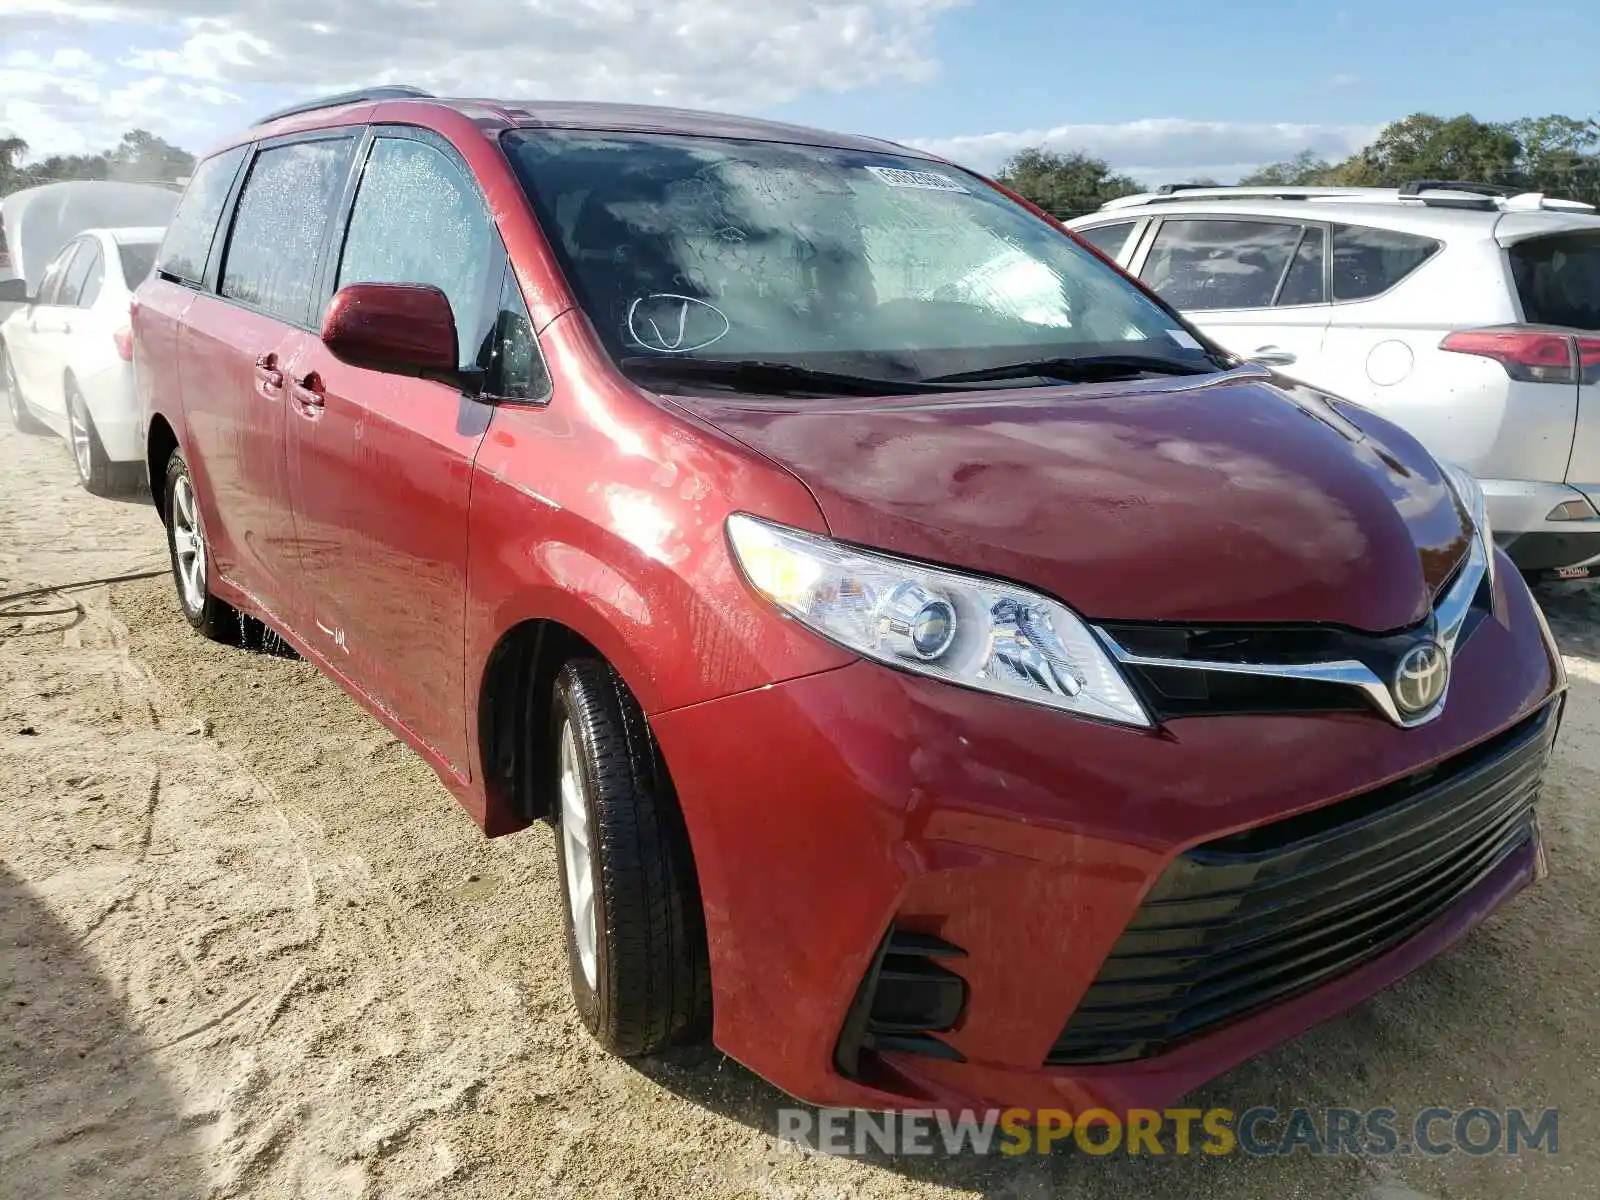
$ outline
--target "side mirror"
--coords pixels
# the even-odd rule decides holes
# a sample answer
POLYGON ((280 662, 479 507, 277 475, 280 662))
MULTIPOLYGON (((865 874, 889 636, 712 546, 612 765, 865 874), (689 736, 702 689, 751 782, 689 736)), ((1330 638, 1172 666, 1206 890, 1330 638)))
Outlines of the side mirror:
POLYGON ((458 338, 453 313, 446 295, 438 288, 424 285, 359 283, 342 288, 331 298, 321 325, 320 338, 335 357, 351 365, 376 371, 460 382, 458 338))
POLYGON ((32 298, 29 296, 26 281, 22 278, 18 277, 11 279, 0 281, 0 303, 23 304, 30 303, 32 298))

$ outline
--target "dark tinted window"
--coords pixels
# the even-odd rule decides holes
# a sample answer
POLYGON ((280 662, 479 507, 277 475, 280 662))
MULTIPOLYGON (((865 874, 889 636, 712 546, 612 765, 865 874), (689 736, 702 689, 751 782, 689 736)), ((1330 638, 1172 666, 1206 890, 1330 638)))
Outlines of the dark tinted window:
POLYGON ((118 243, 119 257, 125 283, 129 289, 136 289, 151 272, 155 262, 157 246, 151 243, 118 243))
MULTIPOLYGON (((238 167, 246 152, 246 147, 239 147, 214 156, 198 166, 174 213, 157 259, 161 272, 189 282, 199 282, 202 278, 217 224, 238 167)), ((135 280, 129 279, 129 286, 135 286, 135 280)))
MULTIPOLYGON (((56 303, 67 306, 76 305, 85 308, 85 285, 91 281, 90 276, 94 273, 93 290, 97 296, 100 282, 103 278, 103 266, 99 244, 91 239, 82 239, 63 280, 56 303)), ((87 303, 93 303, 92 295, 87 303)))
POLYGON ((1128 237, 1136 222, 1130 221, 1076 230, 1077 235, 1109 257, 1116 259, 1124 247, 1128 237))
POLYGON ((1600 329, 1600 233, 1579 233, 1537 238, 1517 243, 1508 251, 1526 322, 1572 327, 1588 330, 1600 329))
POLYGON ((450 158, 431 145, 411 138, 379 138, 374 141, 351 212, 338 278, 338 287, 358 282, 424 284, 438 287, 449 298, 456 321, 464 365, 476 361, 480 342, 487 330, 488 272, 495 260, 490 252, 495 235, 487 209, 477 189, 450 158))
POLYGON ((1432 239, 1383 229, 1337 225, 1333 229, 1333 300, 1338 301, 1360 300, 1388 290, 1414 271, 1440 248, 1440 243, 1432 239))
POLYGON ((549 392, 550 382, 525 303, 513 272, 508 267, 505 271, 498 304, 498 313, 493 332, 480 363, 489 372, 489 392, 501 398, 520 400, 543 399, 549 392))
POLYGON ((47 267, 41 281, 37 303, 45 305, 55 305, 63 302, 61 298, 72 260, 79 249, 79 243, 72 242, 62 249, 47 267))
POLYGON ((1177 219, 1163 221, 1140 276, 1177 309, 1188 310, 1261 308, 1271 306, 1302 235, 1301 225, 1235 220, 1177 219))
POLYGON ((344 183, 353 142, 348 138, 289 143, 259 152, 240 195, 219 287, 221 293, 292 324, 309 323, 309 308, 322 242, 333 207, 344 183))
POLYGON ((1317 304, 1325 302, 1325 231, 1319 227, 1306 227, 1276 302, 1278 306, 1317 304))

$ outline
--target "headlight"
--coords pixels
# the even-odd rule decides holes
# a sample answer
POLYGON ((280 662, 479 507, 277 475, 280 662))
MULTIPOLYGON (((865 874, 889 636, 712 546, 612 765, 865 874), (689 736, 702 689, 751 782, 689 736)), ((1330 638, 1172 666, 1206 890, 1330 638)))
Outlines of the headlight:
POLYGON ((1492 588, 1494 579, 1495 548, 1487 510, 1486 499, 1480 484, 1472 474, 1456 464, 1440 461, 1439 465, 1446 480, 1469 513, 1486 559, 1488 576, 1492 588))
POLYGON ((1113 722, 1147 728, 1152 722, 1120 671, 1084 622, 1053 599, 1017 586, 850 547, 823 537, 738 514, 727 519, 734 554, 750 584, 780 609, 824 637, 860 655, 906 670, 965 686, 1113 722))

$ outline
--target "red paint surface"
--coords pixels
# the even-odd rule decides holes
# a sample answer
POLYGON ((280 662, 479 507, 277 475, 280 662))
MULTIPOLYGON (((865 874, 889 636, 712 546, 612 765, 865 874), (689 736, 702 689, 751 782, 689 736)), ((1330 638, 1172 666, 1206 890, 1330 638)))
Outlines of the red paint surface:
POLYGON ((867 665, 779 616, 741 582, 723 528, 734 511, 1021 580, 1098 617, 1338 622, 1383 631, 1414 622, 1465 548, 1462 523, 1431 462, 1405 433, 1269 378, 1032 390, 889 402, 661 398, 617 375, 573 300, 494 139, 504 119, 408 101, 296 117, 265 132, 387 120, 426 124, 451 141, 471 166, 498 224, 555 383, 549 403, 487 405, 441 382, 379 374, 341 361, 317 336, 155 278, 142 287, 133 322, 146 418, 169 424, 192 467, 212 547, 210 586, 226 599, 264 617, 420 752, 488 833, 509 833, 527 820, 485 787, 477 710, 487 662, 506 634, 527 620, 557 621, 589 641, 614 665, 645 706, 682 800, 707 912, 719 1046, 789 1091, 823 1103, 1158 1104, 1359 999, 1434 953, 1526 880, 1527 863, 1511 862, 1423 935, 1336 982, 1143 1063, 1060 1072, 1037 1066, 1147 887, 1184 847, 1352 794, 1437 761, 1513 723, 1548 698, 1558 680, 1521 580, 1502 569, 1495 614, 1460 648, 1447 712, 1410 732, 1367 714, 1187 718, 1150 733, 1113 727, 867 665), (951 1040, 970 1060, 962 1065, 887 1055, 872 1087, 839 1078, 830 1052, 857 981, 890 919, 965 946, 970 1003, 951 1040))

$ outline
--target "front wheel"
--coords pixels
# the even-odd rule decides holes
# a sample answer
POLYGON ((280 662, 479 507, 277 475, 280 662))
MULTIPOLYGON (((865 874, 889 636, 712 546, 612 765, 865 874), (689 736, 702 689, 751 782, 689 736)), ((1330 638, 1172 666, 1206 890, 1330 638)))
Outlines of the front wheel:
POLYGON ((207 572, 207 545, 198 502, 190 472, 180 452, 174 452, 168 461, 164 494, 170 561, 182 611, 190 624, 210 639, 226 643, 237 643, 240 634, 239 615, 235 609, 209 592, 207 572))
POLYGON ((555 818, 571 986, 581 1021, 605 1048, 623 1057, 641 1056, 706 1036, 711 1006, 704 922, 687 834, 671 786, 638 703, 609 665, 590 659, 571 662, 560 672, 555 686, 553 725, 559 802, 555 818))
POLYGON ((0 345, 0 384, 5 390, 9 415, 14 428, 21 432, 33 434, 44 432, 44 427, 31 415, 23 399, 20 383, 17 378, 8 353, 4 347, 0 345))

